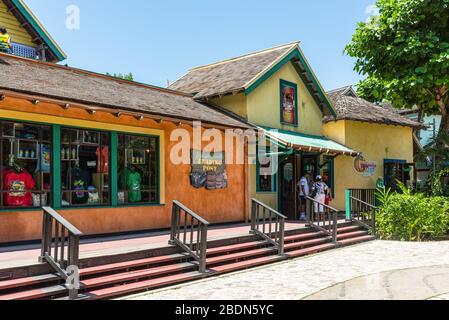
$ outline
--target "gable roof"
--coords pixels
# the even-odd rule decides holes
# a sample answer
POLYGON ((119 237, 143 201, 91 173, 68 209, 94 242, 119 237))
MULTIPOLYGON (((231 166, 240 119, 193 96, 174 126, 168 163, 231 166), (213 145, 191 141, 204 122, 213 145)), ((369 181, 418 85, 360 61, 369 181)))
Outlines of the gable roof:
POLYGON ((181 120, 198 121, 230 127, 246 128, 251 127, 242 121, 205 104, 194 100, 191 95, 172 90, 124 80, 91 72, 50 63, 43 62, 0 53, 0 90, 7 90, 54 99, 62 99, 68 102, 85 104, 90 105, 159 116, 166 116, 181 120))
POLYGON ((244 93, 248 95, 262 83, 286 64, 292 62, 306 86, 324 114, 335 114, 332 104, 328 99, 322 87, 301 50, 298 42, 295 42, 241 56, 207 65, 191 69, 188 73, 169 86, 169 88, 186 92, 193 94, 196 99, 208 99, 231 94, 244 93))
POLYGON ((2 0, 14 16, 22 23, 24 27, 31 35, 34 41, 39 44, 41 43, 48 47, 47 54, 49 54, 48 60, 58 62, 66 59, 68 57, 66 55, 37 18, 32 12, 26 4, 21 0, 2 0))
POLYGON ((328 92, 328 96, 332 101, 337 113, 337 117, 325 117, 324 121, 329 122, 337 120, 350 120, 359 121, 382 124, 408 126, 408 127, 419 128, 424 126, 420 123, 412 120, 400 115, 396 109, 387 105, 378 105, 370 102, 357 96, 352 96, 355 92, 352 88, 352 86, 350 91, 347 86, 339 89, 328 92))

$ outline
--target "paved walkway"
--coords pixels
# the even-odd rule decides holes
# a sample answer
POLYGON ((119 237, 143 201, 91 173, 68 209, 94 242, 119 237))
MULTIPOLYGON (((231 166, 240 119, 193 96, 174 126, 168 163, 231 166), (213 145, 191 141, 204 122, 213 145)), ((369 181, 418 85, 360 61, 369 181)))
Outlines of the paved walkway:
POLYGON ((320 254, 214 278, 207 279, 166 289, 128 297, 124 299, 150 300, 173 299, 177 300, 218 299, 239 299, 260 300, 267 299, 284 300, 317 299, 438 299, 449 298, 449 271, 449 242, 415 243, 380 241, 375 241, 360 245, 327 252, 320 254))

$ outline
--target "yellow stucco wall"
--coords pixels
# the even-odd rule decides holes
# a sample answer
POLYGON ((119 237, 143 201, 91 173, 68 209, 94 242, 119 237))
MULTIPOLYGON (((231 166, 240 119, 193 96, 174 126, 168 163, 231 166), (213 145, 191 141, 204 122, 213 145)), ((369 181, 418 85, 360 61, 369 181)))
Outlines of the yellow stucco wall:
POLYGON ((13 43, 14 42, 29 46, 36 46, 33 42, 31 37, 24 27, 22 27, 18 21, 12 13, 8 12, 8 8, 6 6, 3 1, 0 1, 0 26, 4 27, 9 31, 7 32, 11 35, 11 39, 13 43))
POLYGON ((213 99, 212 102, 214 104, 223 107, 240 116, 244 118, 248 117, 247 116, 247 111, 246 107, 247 105, 247 101, 246 97, 244 93, 239 93, 241 94, 227 96, 217 99, 213 99))
POLYGON ((335 166, 335 199, 331 205, 340 210, 344 210, 345 206, 345 190, 349 188, 375 188, 377 178, 384 175, 384 159, 390 159, 405 160, 410 163, 413 162, 413 129, 408 127, 377 124, 363 122, 347 121, 339 121, 329 123, 324 125, 324 132, 326 136, 334 140, 342 143, 355 150, 362 152, 366 160, 377 164, 376 173, 370 177, 365 177, 354 170, 354 158, 345 156, 340 156, 335 159, 334 168, 335 166))
MULTIPOLYGON (((314 135, 323 135, 322 114, 317 104, 308 90, 291 62, 289 62, 253 91, 247 96, 243 93, 212 100, 214 104, 221 106, 245 118, 250 122, 257 125, 314 135), (298 86, 298 118, 299 122, 298 127, 281 124, 280 113, 280 80, 285 80, 294 83, 298 86)), ((255 163, 248 166, 248 188, 249 198, 256 198, 261 201, 274 208, 278 208, 278 174, 276 177, 276 192, 257 193, 256 180, 257 169, 255 163)))
POLYGON ((282 68, 263 83, 247 96, 247 104, 248 120, 253 123, 264 126, 302 133, 317 135, 322 135, 322 113, 291 62, 290 62, 282 68), (299 123, 298 127, 281 124, 280 113, 280 80, 284 80, 298 84, 298 113, 299 123))

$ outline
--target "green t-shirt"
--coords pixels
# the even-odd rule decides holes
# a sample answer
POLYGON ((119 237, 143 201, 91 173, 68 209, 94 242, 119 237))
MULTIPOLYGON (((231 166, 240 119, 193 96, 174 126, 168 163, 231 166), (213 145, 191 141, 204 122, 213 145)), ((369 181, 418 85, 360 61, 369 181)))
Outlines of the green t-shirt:
POLYGON ((128 201, 131 202, 139 202, 142 200, 141 189, 141 185, 142 179, 140 174, 136 172, 130 171, 132 170, 127 170, 126 173, 126 185, 128 192, 128 201))

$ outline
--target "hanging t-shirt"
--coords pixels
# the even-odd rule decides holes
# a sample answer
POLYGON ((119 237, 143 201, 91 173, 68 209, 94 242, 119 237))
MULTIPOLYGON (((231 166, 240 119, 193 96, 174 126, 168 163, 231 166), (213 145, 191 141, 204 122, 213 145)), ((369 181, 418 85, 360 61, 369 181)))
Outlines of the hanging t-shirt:
POLYGON ((49 173, 50 171, 50 167, 51 155, 50 146, 48 145, 39 145, 38 148, 38 165, 36 169, 36 172, 40 172, 49 173))
POLYGON ((85 170, 78 168, 73 168, 71 173, 72 177, 72 190, 74 190, 72 197, 72 204, 83 204, 87 203, 89 199, 87 189, 89 185, 89 173, 85 170))
POLYGON ((109 147, 107 146, 105 146, 101 148, 101 152, 100 149, 100 147, 97 148, 96 153, 98 161, 99 166, 98 164, 97 171, 99 173, 108 173, 109 171, 109 147))
POLYGON ((5 190, 9 191, 6 196, 6 202, 7 206, 14 207, 23 207, 32 206, 32 193, 28 190, 32 190, 36 184, 33 178, 29 173, 25 172, 17 173, 13 171, 5 173, 4 180, 4 184, 5 190))
POLYGON ((140 174, 138 172, 134 172, 128 169, 126 172, 126 185, 128 192, 128 201, 133 203, 135 202, 139 202, 142 200, 141 189, 141 183, 142 179, 140 174))

